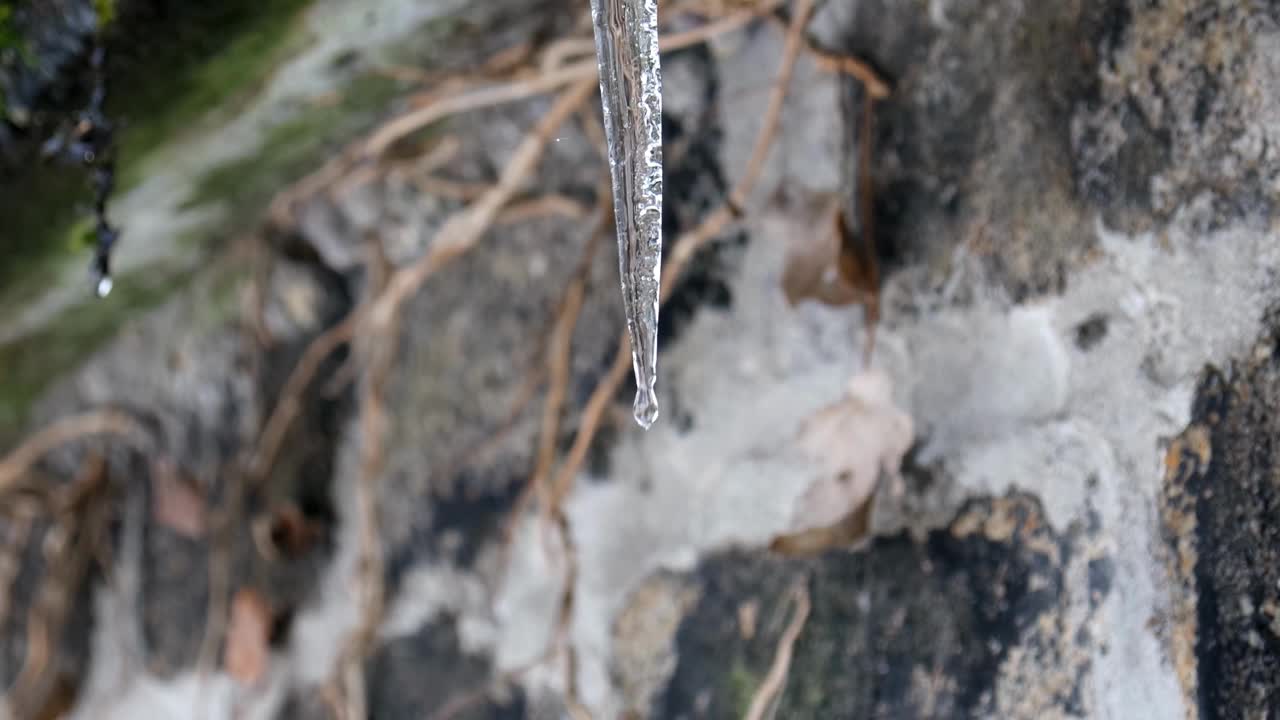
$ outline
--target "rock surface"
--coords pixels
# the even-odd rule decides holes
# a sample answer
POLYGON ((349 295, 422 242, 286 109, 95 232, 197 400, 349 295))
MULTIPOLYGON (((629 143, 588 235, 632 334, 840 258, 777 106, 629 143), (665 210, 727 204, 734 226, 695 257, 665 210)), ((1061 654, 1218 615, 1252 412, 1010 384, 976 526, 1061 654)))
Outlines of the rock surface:
MULTIPOLYGON (((622 322, 609 237, 591 253, 587 220, 549 216, 499 224, 405 306, 386 395, 389 431, 377 532, 385 551, 386 612, 364 672, 371 717, 423 717, 472 692, 468 717, 563 717, 576 702, 594 717, 741 718, 762 686, 803 588, 811 606, 772 716, 776 717, 1263 718, 1280 711, 1279 498, 1273 440, 1280 412, 1277 216, 1280 172, 1280 13, 1249 1, 887 2, 831 0, 810 24, 819 47, 867 58, 891 80, 893 94, 873 106, 873 224, 855 211, 865 91, 801 54, 768 167, 741 222, 696 261, 663 313, 659 384, 664 419, 641 433, 630 421, 630 390, 622 388, 564 507, 573 565, 534 511, 519 514, 504 543, 512 508, 535 469, 545 389, 507 423, 568 283, 581 266, 588 282, 574 335, 558 450, 584 422, 581 408, 607 370, 622 322), (885 274, 873 352, 863 309, 787 297, 789 266, 829 241, 831 207, 855 217, 851 235, 871 242, 885 274), (777 538, 803 530, 813 552, 780 552, 777 538)), ((91 647, 64 640, 65 675, 79 679, 78 717, 180 716, 201 696, 215 717, 328 717, 322 689, 358 619, 360 414, 352 389, 309 393, 272 473, 245 493, 242 522, 225 545, 225 578, 212 571, 221 512, 241 461, 303 348, 352 308, 371 283, 368 242, 378 242, 388 264, 405 264, 430 249, 435 228, 460 202, 399 167, 356 191, 308 200, 296 231, 273 239, 271 266, 253 283, 229 260, 232 299, 244 288, 263 287, 262 324, 274 342, 256 340, 252 294, 228 303, 225 283, 207 280, 136 322, 36 403, 36 418, 45 421, 87 406, 122 404, 142 412, 210 513, 207 534, 185 535, 173 515, 148 510, 174 490, 134 454, 113 451, 109 466, 122 481, 110 573, 76 603, 91 647), (272 618, 267 669, 254 685, 197 669, 215 586, 259 588, 272 618)), ((689 230, 743 175, 784 45, 782 23, 762 20, 711 44, 666 55, 667 237, 689 230)), ((549 100, 481 110, 435 128, 458 152, 436 175, 454 183, 490 183, 549 100)), ((582 9, 558 1, 450 5, 445 17, 493 42, 468 61, 445 38, 435 56, 463 66, 518 40, 572 32, 582 9)), ((605 177, 589 128, 575 119, 556 134, 529 190, 589 203, 605 177)), ((9 611, 2 675, 15 678, 26 638, 9 611)), ((55 455, 45 473, 68 478, 78 468, 79 448, 55 455)), ((346 355, 336 355, 320 370, 341 377, 346 355)))

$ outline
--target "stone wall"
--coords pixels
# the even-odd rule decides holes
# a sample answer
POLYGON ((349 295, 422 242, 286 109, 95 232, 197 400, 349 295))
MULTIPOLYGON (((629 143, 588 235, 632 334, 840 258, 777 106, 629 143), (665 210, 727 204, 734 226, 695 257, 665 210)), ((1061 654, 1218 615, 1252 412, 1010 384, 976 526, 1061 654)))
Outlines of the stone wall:
MULTIPOLYGON (((866 90, 801 53, 767 169, 740 221, 697 260, 663 313, 659 423, 646 434, 631 423, 628 388, 616 396, 562 511, 575 550, 572 573, 545 517, 509 514, 536 466, 544 389, 508 422, 569 281, 581 270, 588 280, 569 358, 562 424, 550 447, 563 452, 584 422, 582 408, 610 363, 622 321, 610 238, 589 254, 586 221, 547 217, 501 224, 406 304, 387 388, 385 463, 380 478, 387 612, 364 676, 373 717, 421 717, 473 691, 472 717, 563 717, 576 702, 596 717, 742 718, 765 682, 802 595, 808 608, 773 717, 1227 718, 1275 715, 1280 644, 1275 417, 1280 417, 1276 363, 1280 145, 1280 13, 1268 3, 1226 0, 1054 2, 829 0, 808 27, 815 46, 868 60, 893 89, 872 107, 871 188, 858 176, 866 90), (825 252, 835 208, 850 211, 849 240, 873 245, 882 280, 874 349, 859 305, 787 299, 796 263, 825 252), (802 553, 783 541, 822 526, 802 553), (858 217, 856 198, 869 190, 874 214, 858 217), (544 655, 561 632, 566 652, 544 655)), ((123 398, 150 411, 213 504, 294 360, 366 292, 369 239, 392 267, 425 253, 442 218, 462 205, 404 169, 348 192, 307 199, 294 226, 270 232, 264 318, 275 345, 259 346, 246 319, 195 322, 210 295, 192 294, 148 315, 41 398, 39 419, 123 398)), ((229 585, 260 589, 276 614, 267 669, 251 689, 218 672, 204 689, 220 709, 247 702, 256 716, 328 717, 320 687, 337 663, 339 640, 358 623, 359 539, 355 503, 363 421, 351 389, 310 398, 271 478, 247 499, 246 529, 292 503, 324 537, 293 557, 267 557, 248 531, 234 541, 229 585)), ((207 537, 185 537, 142 512, 126 522, 118 571, 135 583, 98 586, 92 650, 78 705, 84 717, 132 717, 190 701, 205 609, 207 537), (147 663, 116 662, 143 646, 147 663)), ((691 228, 743 176, 785 45, 782 16, 665 57, 667 237, 691 228)), ((454 159, 433 171, 458 185, 491 183, 523 135, 551 105, 543 98, 469 114, 432 129, 456 143, 454 159)), ((450 10, 459 30, 438 40, 443 56, 462 63, 449 38, 474 33, 506 42, 573 32, 579 6, 512 2, 450 10)), ((605 175, 590 129, 575 120, 558 132, 527 190, 588 202, 605 175)), ((151 484, 138 482, 125 495, 145 505, 151 484)), ((339 355, 323 376, 345 372, 339 355)))

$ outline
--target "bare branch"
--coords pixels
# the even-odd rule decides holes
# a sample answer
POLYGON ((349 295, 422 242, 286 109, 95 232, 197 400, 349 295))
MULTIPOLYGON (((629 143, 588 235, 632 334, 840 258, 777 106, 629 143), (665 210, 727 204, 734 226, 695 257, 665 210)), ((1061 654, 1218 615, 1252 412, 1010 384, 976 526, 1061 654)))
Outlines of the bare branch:
POLYGON ((476 202, 450 217, 437 233, 427 253, 413 264, 394 273, 385 289, 372 304, 369 319, 375 328, 386 328, 396 308, 420 288, 430 276, 462 255, 478 242, 494 221, 500 211, 514 195, 525 178, 533 171, 555 132, 570 114, 590 96, 596 85, 594 79, 579 82, 565 92, 520 144, 506 165, 497 184, 485 192, 476 202))
POLYGON ((0 461, 0 493, 11 490, 34 465, 50 452, 73 441, 94 436, 114 436, 142 452, 153 450, 149 434, 138 421, 128 414, 117 410, 93 410, 80 414, 60 419, 29 437, 0 461))
POLYGON ((771 667, 752 699, 745 720, 763 720, 769 708, 780 694, 786 682, 794 650, 794 646, 806 623, 811 607, 809 594, 803 583, 796 585, 792 592, 795 608, 792 618, 779 641, 771 667))

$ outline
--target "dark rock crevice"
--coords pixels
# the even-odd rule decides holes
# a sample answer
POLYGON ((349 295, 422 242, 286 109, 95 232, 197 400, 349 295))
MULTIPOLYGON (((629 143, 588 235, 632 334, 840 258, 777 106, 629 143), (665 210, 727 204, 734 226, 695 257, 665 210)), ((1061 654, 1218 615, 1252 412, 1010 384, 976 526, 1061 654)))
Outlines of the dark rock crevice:
POLYGON ((1172 567, 1183 606, 1189 610, 1178 618, 1184 631, 1174 633, 1174 655, 1182 638, 1184 653, 1194 653, 1194 678, 1184 671, 1182 679, 1204 719, 1248 717, 1280 713, 1280 528, 1274 520, 1280 512, 1280 450, 1274 442, 1280 428, 1280 363, 1275 352, 1280 335, 1280 312, 1274 309, 1265 315, 1265 330, 1250 355, 1233 362, 1225 369, 1205 368, 1193 402, 1191 426, 1170 446, 1164 492, 1165 531, 1176 561, 1172 567))
MULTIPOLYGON (((1086 205, 1074 190, 1071 127, 1072 106, 1096 82, 1097 56, 1085 51, 1102 30, 1123 37, 1124 14, 1114 14, 1107 28, 1105 9, 1076 2, 1030 5, 1021 13, 991 12, 988 3, 948 3, 945 32, 920 5, 865 1, 834 19, 831 43, 841 50, 864 58, 885 73, 895 88, 889 98, 875 104, 872 173, 875 200, 874 231, 878 251, 888 273, 914 264, 945 268, 959 246, 981 257, 987 270, 1017 301, 1063 289, 1067 272, 1093 243, 1086 205)), ((842 103, 845 128, 845 196, 851 204, 858 192, 855 166, 863 103, 861 86, 845 79, 842 103)))
MULTIPOLYGON (((1072 658, 1080 638, 1067 614, 1073 593, 1066 578, 1084 527, 1054 532, 1036 499, 1023 495, 967 501, 948 527, 932 531, 922 544, 904 534, 875 538, 864 552, 833 551, 809 562, 790 561, 757 552, 736 551, 708 559, 694 574, 700 588, 698 605, 684 618, 676 638, 678 665, 652 716, 671 718, 739 718, 768 668, 789 615, 788 590, 798 578, 805 578, 813 609, 798 643, 778 716, 792 718, 875 717, 987 717, 1001 710, 995 694, 1000 683, 1026 682, 1010 653, 1038 657, 1076 678, 1065 690, 1036 687, 1034 680, 1022 689, 1044 710, 1051 708, 1066 716, 1085 717, 1089 660, 1072 658), (738 622, 740 605, 758 602, 759 630, 748 636, 738 622)), ((1094 609, 1111 588, 1111 571, 1103 560, 1089 564, 1094 609)))

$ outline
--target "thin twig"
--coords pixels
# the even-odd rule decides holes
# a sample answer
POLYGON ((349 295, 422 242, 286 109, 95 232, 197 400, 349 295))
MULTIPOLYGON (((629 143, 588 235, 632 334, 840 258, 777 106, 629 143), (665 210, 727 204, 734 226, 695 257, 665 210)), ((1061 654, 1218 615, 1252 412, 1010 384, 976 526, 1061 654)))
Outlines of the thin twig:
POLYGON ((565 653, 565 702, 574 720, 591 720, 591 714, 578 698, 578 665, 576 651, 569 637, 576 596, 576 583, 579 571, 578 553, 567 514, 559 506, 551 509, 555 525, 560 535, 565 565, 564 578, 554 636, 553 647, 562 649, 565 653))
MULTIPOLYGON (((590 228, 582 255, 559 304, 546 353, 548 359, 539 367, 546 367, 551 375, 551 385, 544 407, 539 448, 534 471, 508 513, 503 535, 503 567, 507 566, 516 523, 522 516, 529 499, 535 491, 541 497, 553 463, 564 401, 571 376, 571 360, 572 338, 584 299, 595 253, 599 247, 603 229, 611 224, 610 200, 607 184, 598 193, 602 203, 590 228)), ((562 597, 556 631, 545 652, 529 664, 502 674, 495 682, 509 682, 552 657, 563 645, 568 612, 572 606, 571 596, 568 600, 562 597)), ((432 716, 432 720, 446 720, 484 700, 494 683, 489 683, 483 688, 458 695, 448 701, 432 716)), ((553 505, 545 497, 539 507, 549 510, 553 505)), ((571 592, 573 576, 566 579, 566 592, 571 592)), ((554 527, 564 528, 560 521, 567 523, 562 514, 554 527)), ((576 560, 566 567, 576 567, 576 560)))
POLYGON ((141 424, 130 415, 120 411, 99 409, 59 419, 28 438, 0 461, 0 494, 11 490, 34 465, 50 452, 73 441, 94 436, 115 436, 143 453, 153 449, 149 435, 141 424))
POLYGON ((251 483, 262 482, 274 463, 290 428, 303 406, 303 396, 320 368, 330 355, 351 341, 361 317, 361 309, 357 308, 347 315, 342 321, 328 329, 309 344, 281 390, 273 410, 263 428, 257 448, 250 461, 248 473, 251 483))
POLYGON ((418 190, 426 194, 446 199, 470 202, 475 200, 492 187, 488 184, 481 182, 467 182, 447 179, 429 175, 425 175, 410 181, 418 190))
MULTIPOLYGON (((354 720, 367 717, 366 697, 363 669, 365 659, 372 651, 385 608, 384 557, 380 530, 381 484, 385 462, 384 446, 386 438, 387 414, 384 398, 394 365, 397 348, 399 308, 394 308, 390 322, 378 332, 363 336, 359 350, 364 358, 366 370, 359 392, 360 469, 356 489, 356 512, 360 541, 360 553, 356 582, 356 588, 360 603, 360 622, 347 640, 334 682, 342 689, 347 718, 354 720)), ((371 256, 368 266, 373 269, 370 296, 382 291, 389 265, 384 255, 382 243, 375 238, 366 244, 371 256)))
POLYGON ((595 48, 594 38, 589 37, 565 37, 551 43, 544 49, 539 64, 540 69, 545 73, 565 66, 569 60, 574 60, 593 55, 595 48))
POLYGON ((500 211, 514 195, 525 178, 533 171, 556 130, 597 88, 593 79, 579 82, 561 95, 533 130, 522 140, 505 167, 497 184, 467 208, 449 217, 437 233, 428 252, 413 264, 394 273, 385 289, 372 304, 369 318, 374 328, 386 328, 395 310, 433 274, 461 256, 477 243, 492 224, 500 211))
MULTIPOLYGON (((549 483, 554 464, 559 437, 561 418, 571 376, 572 342, 585 295, 593 259, 603 230, 612 219, 613 215, 601 208, 590 226, 583 254, 566 290, 557 311, 546 363, 550 376, 550 385, 544 406, 540 438, 534 471, 509 513, 504 534, 504 547, 502 567, 506 566, 515 525, 522 515, 531 495, 536 494, 539 500, 540 527, 548 527, 552 505, 552 489, 549 483)), ((602 188, 599 197, 608 204, 607 188, 602 188)))
POLYGON ((864 301, 865 320, 867 327, 867 341, 863 363, 869 366, 875 345, 875 332, 880 316, 879 292, 880 284, 876 242, 874 232, 874 193, 872 171, 872 146, 874 139, 873 126, 875 97, 869 92, 864 99, 859 141, 858 202, 866 279, 871 291, 869 296, 864 301))
POLYGON ((550 373, 550 385, 542 414, 542 428, 535 469, 529 483, 540 500, 539 505, 545 512, 550 506, 550 490, 548 482, 556 454, 562 412, 570 378, 573 331, 576 327, 585 292, 585 282, 575 281, 571 285, 555 327, 551 349, 547 360, 550 373))
POLYGON ((406 113, 384 125, 365 142, 364 155, 370 158, 377 158, 383 155, 390 147, 401 139, 449 116, 532 98, 585 79, 593 79, 596 71, 595 62, 576 63, 533 78, 482 88, 466 93, 451 96, 406 113))
MULTIPOLYGON (((561 65, 532 78, 477 89, 467 93, 444 98, 437 102, 409 111, 385 124, 366 141, 362 151, 365 157, 378 158, 399 140, 449 116, 484 108, 528 99, 586 79, 596 80, 598 69, 595 57, 566 65, 561 65)), ((738 11, 718 20, 690 30, 665 36, 660 41, 660 51, 669 52, 701 44, 712 38, 743 26, 780 6, 783 0, 769 0, 761 8, 738 11)))
POLYGON ((805 49, 813 56, 818 67, 829 72, 845 74, 857 79, 864 87, 872 100, 881 100, 889 97, 890 89, 888 82, 868 63, 856 57, 836 53, 819 47, 811 41, 806 41, 805 49))
POLYGON ((599 428, 600 422, 631 367, 628 338, 624 335, 621 339, 612 365, 598 383, 581 414, 578 431, 554 484, 551 498, 553 505, 559 506, 572 489, 574 481, 599 428))
POLYGON ((512 204, 500 213, 495 221, 496 225, 516 224, 548 216, 561 216, 574 220, 584 220, 590 212, 586 206, 570 197, 557 193, 549 193, 512 204))
MULTIPOLYGON (((400 139, 428 125, 456 114, 528 99, 580 80, 596 77, 597 65, 591 58, 530 79, 523 78, 508 83, 483 87, 464 93, 441 96, 435 92, 421 105, 391 120, 367 138, 357 141, 333 157, 321 167, 275 197, 268 211, 269 221, 280 227, 288 227, 292 222, 294 209, 305 199, 322 193, 355 173, 370 160, 379 158, 400 139)), ((663 36, 660 42, 660 50, 667 52, 695 46, 744 26, 782 6, 786 0, 767 0, 755 8, 740 10, 697 28, 663 36)), ((528 54, 528 47, 513 55, 508 50, 497 55, 489 62, 495 67, 508 68, 528 54)))
POLYGON ((22 666, 3 705, 23 708, 23 717, 37 714, 56 678, 57 668, 52 668, 74 597, 91 565, 94 545, 102 540, 111 506, 102 500, 101 494, 108 488, 107 462, 99 455, 92 455, 85 459, 74 481, 59 494, 53 525, 43 543, 46 559, 44 576, 28 611, 26 625, 27 645, 22 666))
MULTIPOLYGON (((518 147, 495 185, 488 187, 472 205, 450 216, 434 238, 429 251, 413 264, 394 273, 383 291, 369 301, 375 329, 387 327, 392 313, 433 274, 469 250, 498 218, 499 213, 514 195, 522 181, 532 172, 555 131, 594 89, 594 83, 582 82, 563 95, 518 147)), ((325 360, 335 351, 352 340, 364 318, 366 305, 362 305, 310 344, 289 378, 264 429, 258 451, 252 460, 250 476, 260 482, 269 471, 287 435, 287 431, 302 408, 302 396, 325 360)))
POLYGON ((795 609, 791 620, 780 638, 770 669, 752 699, 745 720, 763 720, 767 711, 781 692, 787 679, 795 644, 804 627, 811 609, 809 593, 803 584, 798 584, 793 590, 795 609))

